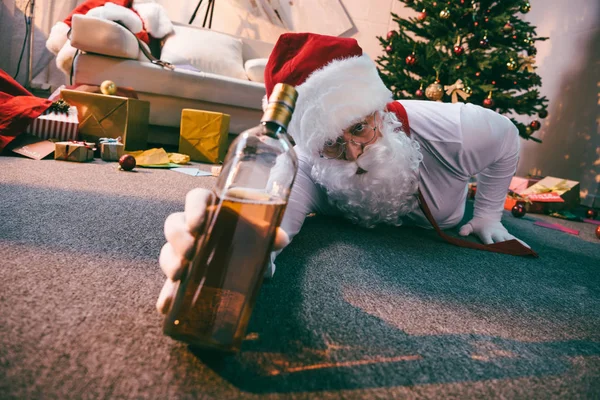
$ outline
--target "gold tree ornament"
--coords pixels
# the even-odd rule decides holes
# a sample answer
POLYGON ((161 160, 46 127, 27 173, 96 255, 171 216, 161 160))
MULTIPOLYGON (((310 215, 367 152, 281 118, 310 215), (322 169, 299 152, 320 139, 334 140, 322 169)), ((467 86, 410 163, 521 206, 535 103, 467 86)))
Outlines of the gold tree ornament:
POLYGON ((452 103, 458 102, 459 95, 463 100, 467 100, 467 98, 471 95, 465 91, 465 87, 462 80, 458 79, 453 85, 448 86, 448 85, 444 86, 447 95, 452 97, 452 103))
POLYGON ((431 84, 426 88, 425 93, 426 97, 430 100, 436 101, 440 101, 443 97, 444 93, 442 85, 437 81, 435 81, 435 82, 431 84))
POLYGON ((531 9, 531 4, 527 1, 521 5, 520 9, 522 13, 528 13, 531 9))
POLYGON ((446 19, 450 18, 451 14, 448 8, 442 10, 439 15, 441 19, 446 19))
POLYGON ((514 29, 514 27, 510 21, 507 21, 503 28, 504 32, 508 33, 512 33, 514 29))
POLYGON ((518 65, 516 61, 512 58, 510 58, 506 65, 507 65, 507 69, 510 71, 515 71, 518 67, 518 65))
POLYGON ((526 71, 530 73, 533 73, 535 68, 534 66, 535 62, 535 56, 519 56, 519 65, 520 63, 519 72, 522 72, 526 70, 526 71))
POLYGON ((108 80, 106 80, 101 83, 100 89, 102 94, 109 95, 113 95, 117 92, 117 88, 116 84, 112 81, 108 80))

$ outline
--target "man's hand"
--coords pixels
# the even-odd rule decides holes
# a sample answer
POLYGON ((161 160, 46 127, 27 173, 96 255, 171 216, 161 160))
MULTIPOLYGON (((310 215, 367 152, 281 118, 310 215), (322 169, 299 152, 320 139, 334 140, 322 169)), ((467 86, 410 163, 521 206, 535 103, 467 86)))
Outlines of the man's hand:
MULTIPOLYGON (((156 304, 157 310, 161 313, 166 313, 169 309, 180 280, 194 255, 195 245, 203 233, 207 206, 214 204, 214 194, 209 190, 198 188, 188 192, 185 202, 184 212, 173 213, 167 217, 164 227, 165 237, 167 241, 160 251, 159 263, 167 278, 156 304)), ((286 246, 289 242, 288 235, 278 227, 273 250, 277 250, 286 246)))
POLYGON ((500 221, 493 220, 479 217, 475 217, 460 228, 459 235, 463 236, 467 236, 473 233, 485 244, 491 244, 505 241, 515 239, 522 243, 526 247, 531 248, 527 244, 509 233, 500 221))

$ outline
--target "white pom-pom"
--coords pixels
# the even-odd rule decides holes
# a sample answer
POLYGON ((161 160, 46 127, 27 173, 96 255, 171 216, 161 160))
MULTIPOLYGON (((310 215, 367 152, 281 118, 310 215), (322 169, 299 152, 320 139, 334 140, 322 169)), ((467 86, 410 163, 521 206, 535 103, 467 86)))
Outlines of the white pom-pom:
POLYGON ((46 42, 46 48, 56 56, 63 47, 68 39, 68 34, 70 27, 65 23, 61 21, 57 23, 53 26, 46 42))
POLYGON ((56 64, 59 70, 61 70, 68 78, 71 74, 71 69, 77 49, 72 46, 70 40, 67 40, 64 45, 58 53, 56 57, 56 64))
POLYGON ((133 8, 143 20, 146 31, 154 38, 161 39, 173 32, 173 25, 168 17, 166 10, 159 4, 155 3, 134 3, 133 8))

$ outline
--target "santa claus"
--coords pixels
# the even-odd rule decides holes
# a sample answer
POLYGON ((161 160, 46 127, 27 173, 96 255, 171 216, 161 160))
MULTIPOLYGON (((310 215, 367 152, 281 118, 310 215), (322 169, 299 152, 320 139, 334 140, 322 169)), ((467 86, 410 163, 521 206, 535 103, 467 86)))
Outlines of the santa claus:
POLYGON ((68 37, 73 16, 77 15, 114 21, 124 26, 133 33, 143 42, 150 45, 151 41, 161 39, 173 31, 173 27, 163 7, 152 0, 87 0, 75 8, 64 20, 57 23, 53 26, 46 43, 47 48, 56 56, 56 66, 68 76, 71 70, 71 66, 77 50, 72 46, 68 37))
MULTIPOLYGON (((295 86, 299 97, 287 132, 294 138, 299 167, 287 207, 275 240, 275 249, 282 250, 300 230, 307 215, 313 213, 348 218, 361 225, 369 227, 382 223, 397 226, 403 224, 436 229, 445 240, 456 245, 507 254, 537 256, 535 252, 508 232, 501 221, 507 190, 519 158, 519 137, 517 129, 507 117, 473 104, 406 100, 393 101, 391 92, 383 84, 375 64, 361 49, 355 39, 332 37, 308 33, 289 33, 281 36, 276 44, 265 69, 266 92, 269 97, 276 83, 286 83, 295 86), (464 216, 469 179, 477 175, 478 188, 474 206, 474 216, 459 229, 460 236, 476 235, 483 244, 449 236, 440 229, 458 226, 464 216)), ((195 189, 187 195, 185 213, 174 214, 164 223, 167 241, 161 252, 159 263, 168 278, 156 306, 163 312, 167 309, 176 286, 174 280, 182 275, 195 240, 192 233, 202 222, 203 211, 211 193, 202 189, 195 189)), ((273 274, 274 263, 268 273, 273 274)))

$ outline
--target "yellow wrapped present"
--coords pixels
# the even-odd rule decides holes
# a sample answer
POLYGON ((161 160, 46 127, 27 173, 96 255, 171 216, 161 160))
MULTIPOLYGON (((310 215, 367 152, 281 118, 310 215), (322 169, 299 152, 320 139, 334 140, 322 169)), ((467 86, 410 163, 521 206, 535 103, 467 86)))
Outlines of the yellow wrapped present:
POLYGON ((147 148, 147 143, 149 112, 150 107, 149 102, 131 98, 63 89, 60 96, 68 103, 77 107, 79 122, 79 132, 81 139, 96 143, 102 138, 117 138, 121 136, 125 151, 143 150, 147 148))
POLYGON ((179 148, 180 153, 188 154, 193 161, 213 163, 217 163, 224 160, 227 150, 230 115, 214 112, 204 111, 188 109, 184 109, 182 112, 179 148))

